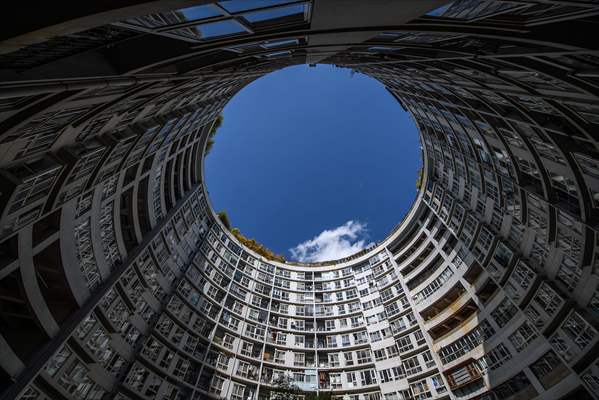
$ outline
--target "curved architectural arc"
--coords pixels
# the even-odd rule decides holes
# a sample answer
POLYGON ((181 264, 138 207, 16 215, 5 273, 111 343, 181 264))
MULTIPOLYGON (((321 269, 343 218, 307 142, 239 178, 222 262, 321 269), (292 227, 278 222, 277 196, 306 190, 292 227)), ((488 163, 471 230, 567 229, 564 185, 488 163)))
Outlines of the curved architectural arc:
POLYGON ((597 35, 599 4, 595 1, 545 0, 457 0, 449 4, 436 0, 291 0, 213 1, 84 2, 61 12, 49 8, 31 17, 29 9, 14 10, 14 18, 25 21, 19 28, 2 27, 0 50, 0 393, 0 399, 198 400, 203 399, 268 400, 290 383, 302 390, 298 397, 327 393, 337 400, 475 399, 599 399, 599 150, 599 59, 597 35), (216 218, 203 184, 203 152, 215 119, 230 98, 248 83, 272 71, 298 63, 329 63, 377 78, 415 120, 420 130, 424 163, 420 192, 409 214, 382 242, 347 259, 311 264, 269 261, 241 245, 216 218))

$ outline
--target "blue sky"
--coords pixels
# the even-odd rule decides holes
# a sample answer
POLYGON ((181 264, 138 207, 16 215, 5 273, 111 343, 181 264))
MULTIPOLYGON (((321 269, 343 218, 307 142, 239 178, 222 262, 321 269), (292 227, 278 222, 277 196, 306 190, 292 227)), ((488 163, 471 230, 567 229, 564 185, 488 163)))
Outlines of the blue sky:
POLYGON ((416 127, 410 117, 380 83, 366 76, 328 65, 312 67, 301 65, 274 72, 248 85, 231 100, 224 110, 224 121, 215 138, 216 142, 205 162, 205 177, 212 204, 216 211, 226 210, 233 226, 238 227, 245 236, 254 238, 277 253, 298 261, 322 261, 348 256, 372 243, 384 239, 410 208, 416 195, 417 172, 421 165, 420 145, 416 127))

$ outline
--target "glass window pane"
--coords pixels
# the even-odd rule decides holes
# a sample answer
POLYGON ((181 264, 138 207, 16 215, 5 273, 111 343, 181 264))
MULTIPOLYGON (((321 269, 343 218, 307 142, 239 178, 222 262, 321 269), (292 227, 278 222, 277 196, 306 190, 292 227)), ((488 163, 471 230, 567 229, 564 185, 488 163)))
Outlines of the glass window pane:
POLYGON ((247 32, 242 25, 232 20, 223 21, 203 24, 192 27, 175 30, 170 32, 170 33, 200 40, 232 35, 247 32))
POLYGON ((208 5, 202 6, 196 6, 185 8, 178 11, 189 21, 208 18, 222 15, 223 14, 216 9, 218 8, 208 5))
POLYGON ((219 3, 222 6, 228 11, 233 13, 261 8, 278 5, 284 4, 292 2, 297 0, 231 0, 229 1, 223 1, 219 3))
POLYGON ((425 14, 425 15, 430 16, 440 16, 454 3, 452 2, 437 8, 425 14))
POLYGON ((245 14, 243 15, 245 19, 253 23, 268 20, 274 19, 296 14, 304 13, 305 7, 303 4, 286 7, 268 10, 245 14))
POLYGON ((291 53, 291 51, 287 50, 283 50, 285 51, 281 51, 267 54, 266 57, 271 58, 284 56, 292 54, 291 53))
POLYGON ((264 42, 261 46, 264 48, 269 49, 284 46, 295 45, 299 43, 299 39, 283 39, 283 40, 264 42))
POLYGON ((202 33, 204 38, 207 38, 223 36, 244 32, 246 32, 245 28, 241 25, 233 21, 229 20, 201 25, 197 27, 202 33))
POLYGON ((215 7, 210 5, 205 5, 203 6, 195 6, 177 10, 142 16, 127 20, 128 23, 149 28, 153 28, 171 25, 194 20, 199 20, 222 15, 222 12, 215 7))

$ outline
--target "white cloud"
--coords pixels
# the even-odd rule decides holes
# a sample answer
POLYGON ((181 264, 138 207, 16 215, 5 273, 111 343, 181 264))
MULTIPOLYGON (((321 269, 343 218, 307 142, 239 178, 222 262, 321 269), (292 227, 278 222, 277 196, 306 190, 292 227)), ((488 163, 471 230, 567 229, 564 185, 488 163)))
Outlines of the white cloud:
POLYGON ((367 243, 367 224, 357 221, 350 220, 344 224, 331 230, 325 230, 310 240, 305 241, 290 249, 290 252, 294 259, 301 262, 319 262, 340 259, 352 255, 357 252, 372 245, 374 243, 367 243))

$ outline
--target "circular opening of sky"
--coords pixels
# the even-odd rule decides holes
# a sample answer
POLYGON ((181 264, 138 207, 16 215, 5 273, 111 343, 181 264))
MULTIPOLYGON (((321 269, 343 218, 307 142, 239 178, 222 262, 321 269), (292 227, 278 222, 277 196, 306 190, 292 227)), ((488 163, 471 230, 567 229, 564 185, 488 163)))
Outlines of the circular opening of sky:
POLYGON ((274 253, 293 261, 314 262, 333 260, 349 256, 386 237, 390 231, 408 212, 417 194, 416 183, 422 164, 418 130, 411 117, 381 83, 365 75, 329 65, 306 66, 301 65, 283 69, 267 75, 251 83, 234 96, 224 109, 222 124, 214 136, 214 146, 205 158, 205 176, 211 202, 216 211, 226 211, 231 226, 247 238, 253 238, 274 253))

